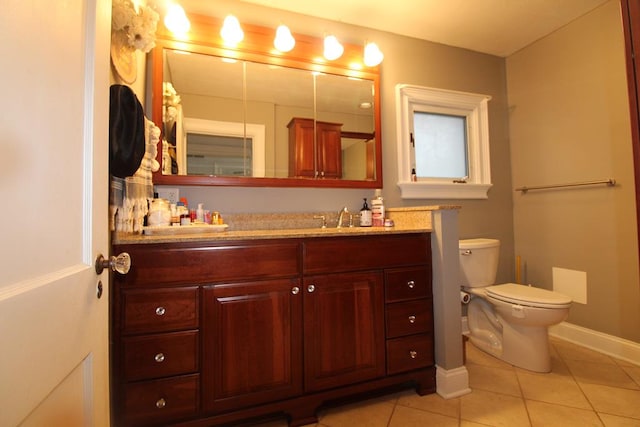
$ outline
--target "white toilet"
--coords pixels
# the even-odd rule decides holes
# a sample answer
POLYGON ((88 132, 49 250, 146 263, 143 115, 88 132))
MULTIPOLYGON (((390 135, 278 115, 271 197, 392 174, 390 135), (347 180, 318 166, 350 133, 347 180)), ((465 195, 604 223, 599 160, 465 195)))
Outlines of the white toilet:
POLYGON ((562 294, 530 286, 511 283, 494 285, 498 264, 500 241, 493 239, 468 239, 459 241, 459 252, 462 290, 471 295, 467 313, 470 341, 482 350, 513 365, 536 372, 549 372, 551 367, 548 338, 548 327, 561 322, 568 316, 571 299, 562 294))

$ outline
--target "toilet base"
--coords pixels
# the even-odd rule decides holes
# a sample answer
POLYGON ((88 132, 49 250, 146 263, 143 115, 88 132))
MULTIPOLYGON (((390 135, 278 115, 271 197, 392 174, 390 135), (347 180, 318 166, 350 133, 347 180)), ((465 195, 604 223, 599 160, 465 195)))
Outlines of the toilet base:
POLYGON ((503 353, 501 359, 515 366, 535 372, 546 373, 551 371, 551 363, 548 334, 548 327, 532 326, 526 326, 515 324, 507 324, 503 323, 503 353))
POLYGON ((493 306, 484 299, 476 296, 472 300, 468 307, 469 339, 476 347, 485 352, 512 365, 535 372, 550 372, 551 366, 547 325, 542 326, 535 321, 533 326, 515 322, 519 319, 512 319, 508 323, 500 313, 501 310, 495 310, 493 306))
POLYGON ((473 332, 469 335, 469 339, 476 347, 485 352, 514 366, 529 370, 535 372, 546 373, 551 371, 551 361, 549 348, 548 331, 548 327, 529 327, 518 325, 507 324, 502 322, 503 327, 502 334, 501 345, 496 345, 495 340, 486 340, 487 337, 474 335, 473 332))

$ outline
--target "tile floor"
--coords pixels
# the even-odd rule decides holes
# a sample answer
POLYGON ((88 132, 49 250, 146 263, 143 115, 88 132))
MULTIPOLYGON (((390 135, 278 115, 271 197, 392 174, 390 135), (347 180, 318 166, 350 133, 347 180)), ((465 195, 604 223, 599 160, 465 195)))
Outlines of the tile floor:
MULTIPOLYGON (((421 397, 409 390, 358 403, 320 411, 318 427, 412 427, 416 426, 459 427, 503 426, 508 427, 532 426, 537 427, 598 426, 615 427, 640 426, 640 366, 619 360, 565 341, 551 338, 552 373, 539 374, 514 367, 482 352, 467 342, 467 364, 471 393, 454 399, 444 400, 436 394, 421 397)), ((262 427, 283 427, 288 424, 282 420, 259 425, 262 427)))

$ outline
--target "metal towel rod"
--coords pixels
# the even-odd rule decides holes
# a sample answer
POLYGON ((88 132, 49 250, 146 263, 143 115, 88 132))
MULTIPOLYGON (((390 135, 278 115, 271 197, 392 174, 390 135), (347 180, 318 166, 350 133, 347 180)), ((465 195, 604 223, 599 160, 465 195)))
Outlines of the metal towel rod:
POLYGON ((540 186, 534 186, 528 187, 526 186, 515 188, 515 191, 521 191, 524 195, 530 190, 538 190, 545 189, 560 188, 571 187, 592 185, 605 184, 609 186, 616 186, 616 180, 612 178, 603 180, 589 181, 582 182, 561 184, 540 186))

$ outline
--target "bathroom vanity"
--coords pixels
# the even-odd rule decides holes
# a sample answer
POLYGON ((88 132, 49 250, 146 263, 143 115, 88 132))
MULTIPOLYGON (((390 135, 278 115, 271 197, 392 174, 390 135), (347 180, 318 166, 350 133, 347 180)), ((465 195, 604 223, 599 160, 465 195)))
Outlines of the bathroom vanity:
POLYGON ((127 275, 114 275, 111 297, 112 415, 117 426, 155 425, 211 426, 268 416, 288 415, 292 427, 316 422, 317 408, 394 387, 414 387, 420 395, 435 392, 435 381, 430 232, 377 232, 365 233, 329 233, 314 235, 272 235, 220 233, 209 238, 125 239, 114 244, 114 253, 129 252, 133 264, 127 275))

